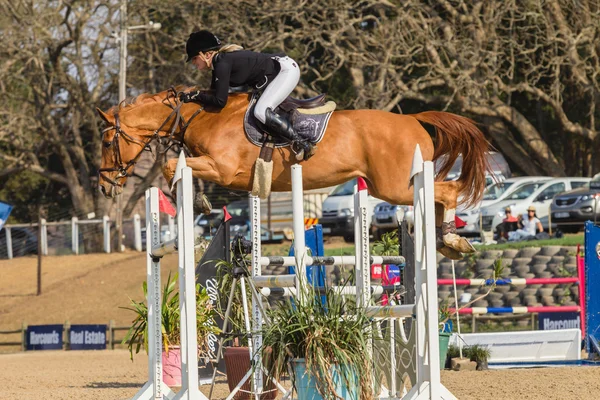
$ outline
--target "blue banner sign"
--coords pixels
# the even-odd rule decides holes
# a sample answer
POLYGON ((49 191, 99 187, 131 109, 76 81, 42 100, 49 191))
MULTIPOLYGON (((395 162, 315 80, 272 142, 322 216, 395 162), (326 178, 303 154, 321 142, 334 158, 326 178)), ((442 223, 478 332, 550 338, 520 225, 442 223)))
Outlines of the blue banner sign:
POLYGON ((106 349, 106 335, 107 325, 71 325, 70 332, 70 350, 101 350, 106 349))
POLYGON ((541 312, 538 314, 539 326, 539 330, 549 330, 572 329, 581 329, 580 312, 541 312))
POLYGON ((26 336, 26 350, 61 350, 63 347, 63 341, 62 337, 63 329, 63 325, 33 325, 27 327, 26 336))

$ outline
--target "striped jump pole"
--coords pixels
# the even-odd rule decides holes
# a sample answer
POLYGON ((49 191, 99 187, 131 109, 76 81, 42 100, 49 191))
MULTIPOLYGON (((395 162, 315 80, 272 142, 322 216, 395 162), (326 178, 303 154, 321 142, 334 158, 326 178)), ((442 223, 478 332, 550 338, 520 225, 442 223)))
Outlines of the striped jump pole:
MULTIPOLYGON (((578 246, 577 257, 577 277, 541 278, 515 278, 487 279, 456 279, 455 284, 461 286, 479 286, 506 285, 521 286, 539 284, 575 284, 580 286, 579 301, 579 306, 552 306, 530 307, 476 307, 459 309, 459 314, 472 314, 507 313, 521 314, 528 313, 553 312, 579 312, 582 338, 585 339, 586 335, 586 310, 585 293, 586 279, 584 265, 583 261, 579 259, 579 248, 578 246)), ((437 279, 437 285, 453 285, 454 281, 451 279, 437 279)), ((451 312, 455 313, 457 309, 451 308, 451 312)))
MULTIPOLYGON (((475 307, 459 309, 458 314, 465 314, 469 315, 474 314, 505 313, 521 314, 547 312, 581 312, 580 306, 531 306, 533 307, 525 306, 520 307, 475 307)), ((449 308, 450 312, 454 313, 456 310, 453 308, 449 308)))

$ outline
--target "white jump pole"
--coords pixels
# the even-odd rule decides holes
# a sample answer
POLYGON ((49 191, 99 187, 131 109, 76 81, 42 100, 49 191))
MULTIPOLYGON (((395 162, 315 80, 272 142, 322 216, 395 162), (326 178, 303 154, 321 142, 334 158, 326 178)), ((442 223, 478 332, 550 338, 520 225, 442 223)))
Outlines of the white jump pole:
POLYGON ((417 381, 403 399, 411 400, 416 399, 426 399, 430 400, 445 399, 457 399, 441 383, 439 353, 437 286, 437 275, 435 221, 434 186, 434 166, 432 161, 424 162, 418 144, 415 151, 411 173, 414 189, 414 214, 415 218, 414 235, 416 318, 412 324, 416 330, 416 369, 417 381))
POLYGON ((191 169, 185 165, 185 157, 182 151, 178 162, 173 184, 177 186, 177 206, 178 230, 177 239, 161 243, 158 188, 151 188, 146 191, 146 232, 148 299, 148 368, 149 380, 132 399, 183 399, 187 400, 198 399, 203 400, 207 399, 198 389, 198 371, 196 309, 193 216, 193 190, 191 169), (179 298, 180 306, 181 358, 182 388, 176 394, 162 381, 163 368, 162 361, 162 333, 160 261, 162 256, 173 252, 177 249, 179 256, 179 298))
MULTIPOLYGON (((262 356, 261 358, 262 342, 262 335, 258 333, 262 330, 263 318, 261 311, 261 305, 257 303, 257 296, 252 296, 252 324, 255 334, 252 335, 252 346, 250 346, 253 368, 253 390, 255 399, 259 400, 263 389, 262 356)), ((261 259, 261 220, 260 197, 249 195, 249 201, 251 220, 251 238, 252 242, 251 265, 252 270, 250 279, 254 279, 262 274, 260 261, 261 259)))
POLYGON ((302 178, 302 166, 298 164, 294 164, 291 168, 292 194, 293 223, 294 241, 294 253, 296 264, 296 285, 297 301, 301 302, 304 301, 307 281, 306 268, 306 255, 305 240, 304 217, 303 185, 302 178))

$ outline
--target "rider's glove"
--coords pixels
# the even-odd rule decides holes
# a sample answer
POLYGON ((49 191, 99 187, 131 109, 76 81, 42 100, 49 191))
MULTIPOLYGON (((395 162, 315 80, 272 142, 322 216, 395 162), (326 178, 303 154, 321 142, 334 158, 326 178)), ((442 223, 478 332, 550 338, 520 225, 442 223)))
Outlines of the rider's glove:
POLYGON ((183 92, 179 93, 179 100, 184 103, 186 103, 199 100, 200 91, 194 91, 190 92, 183 92))

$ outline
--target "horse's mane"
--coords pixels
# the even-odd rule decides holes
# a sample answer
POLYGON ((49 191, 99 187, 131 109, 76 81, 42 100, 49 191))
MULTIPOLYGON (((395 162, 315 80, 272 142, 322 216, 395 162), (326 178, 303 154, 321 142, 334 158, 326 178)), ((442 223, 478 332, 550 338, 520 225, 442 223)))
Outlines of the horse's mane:
MULTIPOLYGON (((166 92, 171 89, 167 89, 160 92, 154 94, 150 93, 143 93, 137 96, 132 96, 128 97, 119 103, 119 104, 112 107, 108 110, 109 113, 122 112, 120 111, 130 110, 142 104, 146 104, 152 102, 161 102, 165 99, 166 92)), ((188 89, 188 87, 181 85, 174 87, 177 92, 183 91, 188 89)))
MULTIPOLYGON (((119 112, 131 110, 142 104, 155 103, 160 103, 164 101, 166 96, 166 92, 171 89, 167 89, 154 94, 150 93, 143 93, 137 96, 132 96, 125 99, 117 105, 111 107, 108 111, 108 113, 113 114, 119 112)), ((236 92, 228 94, 230 98, 243 97, 247 99, 248 93, 241 92, 237 93, 236 92)), ((187 86, 179 85, 174 88, 178 93, 192 88, 187 86)))

